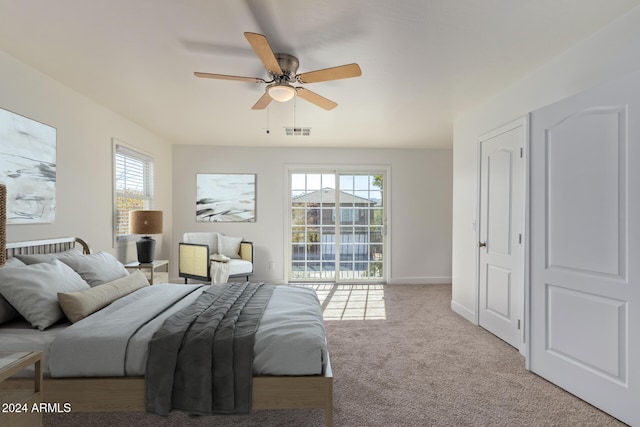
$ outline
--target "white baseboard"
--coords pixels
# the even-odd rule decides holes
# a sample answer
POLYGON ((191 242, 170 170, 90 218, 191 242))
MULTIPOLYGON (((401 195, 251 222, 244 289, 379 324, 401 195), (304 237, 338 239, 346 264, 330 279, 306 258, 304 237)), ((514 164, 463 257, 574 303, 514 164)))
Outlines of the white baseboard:
POLYGON ((459 304, 452 300, 451 303, 451 309, 456 313, 472 323, 476 324, 476 314, 472 311, 465 307, 459 304))
POLYGON ((387 281, 387 284, 399 285, 400 284, 412 285, 435 284, 452 284, 452 277, 400 277, 398 278, 392 278, 387 281))

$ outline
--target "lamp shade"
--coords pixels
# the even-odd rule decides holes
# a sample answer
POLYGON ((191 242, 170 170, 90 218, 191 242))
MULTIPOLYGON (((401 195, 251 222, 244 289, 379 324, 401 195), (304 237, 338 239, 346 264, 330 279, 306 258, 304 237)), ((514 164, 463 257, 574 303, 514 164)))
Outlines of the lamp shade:
POLYGON ((142 234, 146 235, 153 234, 158 234, 162 233, 163 229, 162 225, 163 221, 163 216, 162 211, 156 210, 135 210, 129 212, 129 230, 130 234, 142 234))

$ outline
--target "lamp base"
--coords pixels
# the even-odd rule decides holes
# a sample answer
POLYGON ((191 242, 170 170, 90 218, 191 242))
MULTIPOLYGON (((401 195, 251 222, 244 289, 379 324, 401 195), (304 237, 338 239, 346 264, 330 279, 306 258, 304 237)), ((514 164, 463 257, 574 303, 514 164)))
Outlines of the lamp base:
POLYGON ((154 239, 149 236, 144 236, 139 239, 136 243, 138 258, 138 263, 152 263, 154 259, 155 246, 156 242, 154 239))

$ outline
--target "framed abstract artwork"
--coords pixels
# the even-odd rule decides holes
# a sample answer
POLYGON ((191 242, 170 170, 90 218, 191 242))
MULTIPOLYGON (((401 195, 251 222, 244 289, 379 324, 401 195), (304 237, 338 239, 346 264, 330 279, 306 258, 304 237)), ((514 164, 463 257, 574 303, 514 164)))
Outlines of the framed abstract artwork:
POLYGON ((51 223, 55 221, 56 197, 56 129, 52 127, 0 108, 0 183, 5 183, 7 190, 7 224, 51 223))
POLYGON ((256 174, 196 174, 196 222, 256 222, 256 174))

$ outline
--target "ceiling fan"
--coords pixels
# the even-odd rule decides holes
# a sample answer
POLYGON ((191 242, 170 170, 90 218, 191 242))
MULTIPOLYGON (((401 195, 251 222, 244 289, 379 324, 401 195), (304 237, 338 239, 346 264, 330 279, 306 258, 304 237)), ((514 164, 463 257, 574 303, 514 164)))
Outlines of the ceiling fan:
POLYGON ((338 104, 311 91, 302 87, 295 87, 290 84, 296 82, 301 84, 321 82, 361 76, 361 68, 354 63, 300 74, 296 74, 299 64, 298 59, 292 55, 273 52, 266 37, 258 33, 245 32, 244 34, 258 57, 264 65, 271 79, 267 80, 256 77, 246 77, 198 72, 193 73, 196 77, 250 82, 267 84, 265 93, 251 109, 257 110, 264 109, 274 100, 281 102, 285 102, 291 99, 296 95, 322 108, 329 110, 335 108, 338 104))

